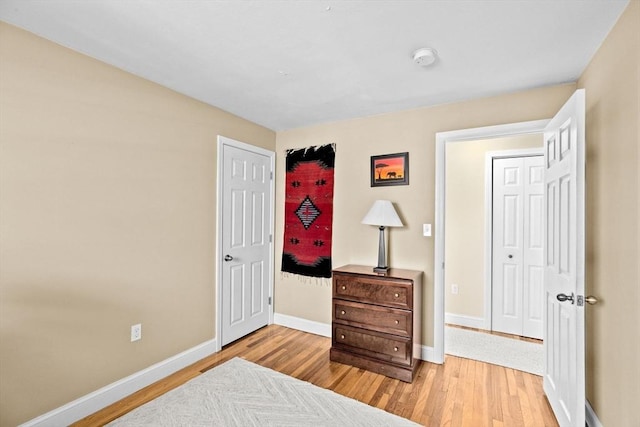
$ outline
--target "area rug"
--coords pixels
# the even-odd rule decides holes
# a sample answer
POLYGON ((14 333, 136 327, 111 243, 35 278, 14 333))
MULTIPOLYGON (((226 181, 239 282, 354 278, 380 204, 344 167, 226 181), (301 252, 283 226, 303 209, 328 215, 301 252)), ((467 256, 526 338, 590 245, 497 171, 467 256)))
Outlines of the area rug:
POLYGON ((349 398, 239 358, 235 358, 216 367, 112 422, 108 426, 169 426, 173 427, 182 426, 316 426, 417 426, 418 424, 349 398))
POLYGON ((477 360, 542 376, 543 372, 543 345, 535 343, 493 335, 487 333, 471 331, 453 327, 445 327, 445 353, 452 355, 469 359, 477 360))
POLYGON ((330 278, 332 268, 331 257, 334 177, 335 143, 327 145, 286 151, 285 214, 282 266, 281 271, 311 277, 330 278))

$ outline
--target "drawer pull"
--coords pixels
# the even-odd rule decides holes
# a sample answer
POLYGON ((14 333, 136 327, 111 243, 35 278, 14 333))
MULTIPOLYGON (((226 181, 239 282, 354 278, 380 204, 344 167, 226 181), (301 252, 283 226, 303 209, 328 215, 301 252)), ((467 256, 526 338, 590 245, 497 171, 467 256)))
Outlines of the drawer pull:
POLYGON ((347 313, 343 310, 342 309, 340 313, 342 314, 340 315, 344 315, 347 313))
POLYGON ((344 285, 342 286, 341 287, 342 290, 346 290, 346 286, 344 285))
POLYGON ((395 324, 398 325, 399 323, 399 321, 397 320, 395 320, 395 324))
POLYGON ((399 296, 399 293, 395 293, 394 296, 396 298, 400 297, 399 296))
POLYGON ((394 352, 396 352, 400 349, 398 347, 394 347, 394 352))
POLYGON ((340 336, 341 339, 345 339, 345 335, 343 334, 341 335, 340 336))

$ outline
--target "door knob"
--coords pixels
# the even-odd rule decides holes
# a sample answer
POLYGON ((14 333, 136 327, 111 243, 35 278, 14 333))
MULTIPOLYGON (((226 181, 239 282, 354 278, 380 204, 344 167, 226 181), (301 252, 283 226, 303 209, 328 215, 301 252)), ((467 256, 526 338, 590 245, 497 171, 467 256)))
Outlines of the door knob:
POLYGON ((225 254, 224 261, 228 262, 233 260, 233 257, 232 256, 227 254, 226 256, 225 254))
POLYGON ((594 296, 590 296, 592 295, 585 297, 585 302, 586 302, 591 305, 594 305, 598 303, 600 301, 594 296))
POLYGON ((508 258, 511 258, 509 259, 513 258, 513 255, 509 254, 511 255, 508 255, 508 258))
POLYGON ((574 303, 574 296, 573 292, 570 296, 562 293, 561 293, 557 295, 557 300, 561 302, 570 301, 573 305, 574 303))

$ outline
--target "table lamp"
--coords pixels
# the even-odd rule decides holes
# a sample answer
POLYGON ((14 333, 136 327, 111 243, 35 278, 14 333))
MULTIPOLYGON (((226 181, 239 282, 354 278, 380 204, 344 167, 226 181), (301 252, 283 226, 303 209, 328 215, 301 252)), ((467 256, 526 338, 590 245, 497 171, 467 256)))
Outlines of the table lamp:
POLYGON ((387 265, 385 246, 385 240, 384 231, 385 227, 402 227, 403 225, 398 215, 391 202, 387 200, 376 200, 361 222, 368 225, 374 225, 379 227, 379 240, 378 265, 372 270, 377 273, 386 273, 389 268, 387 265))

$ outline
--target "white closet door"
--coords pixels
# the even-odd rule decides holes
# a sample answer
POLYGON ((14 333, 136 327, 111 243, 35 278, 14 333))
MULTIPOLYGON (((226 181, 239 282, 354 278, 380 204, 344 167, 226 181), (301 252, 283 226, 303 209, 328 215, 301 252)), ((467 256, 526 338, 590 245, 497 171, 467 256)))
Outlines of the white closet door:
POLYGON ((542 155, 533 157, 503 158, 494 159, 493 168, 493 263, 492 286, 492 329, 500 332, 542 339, 543 285, 543 219, 544 163, 542 155))

